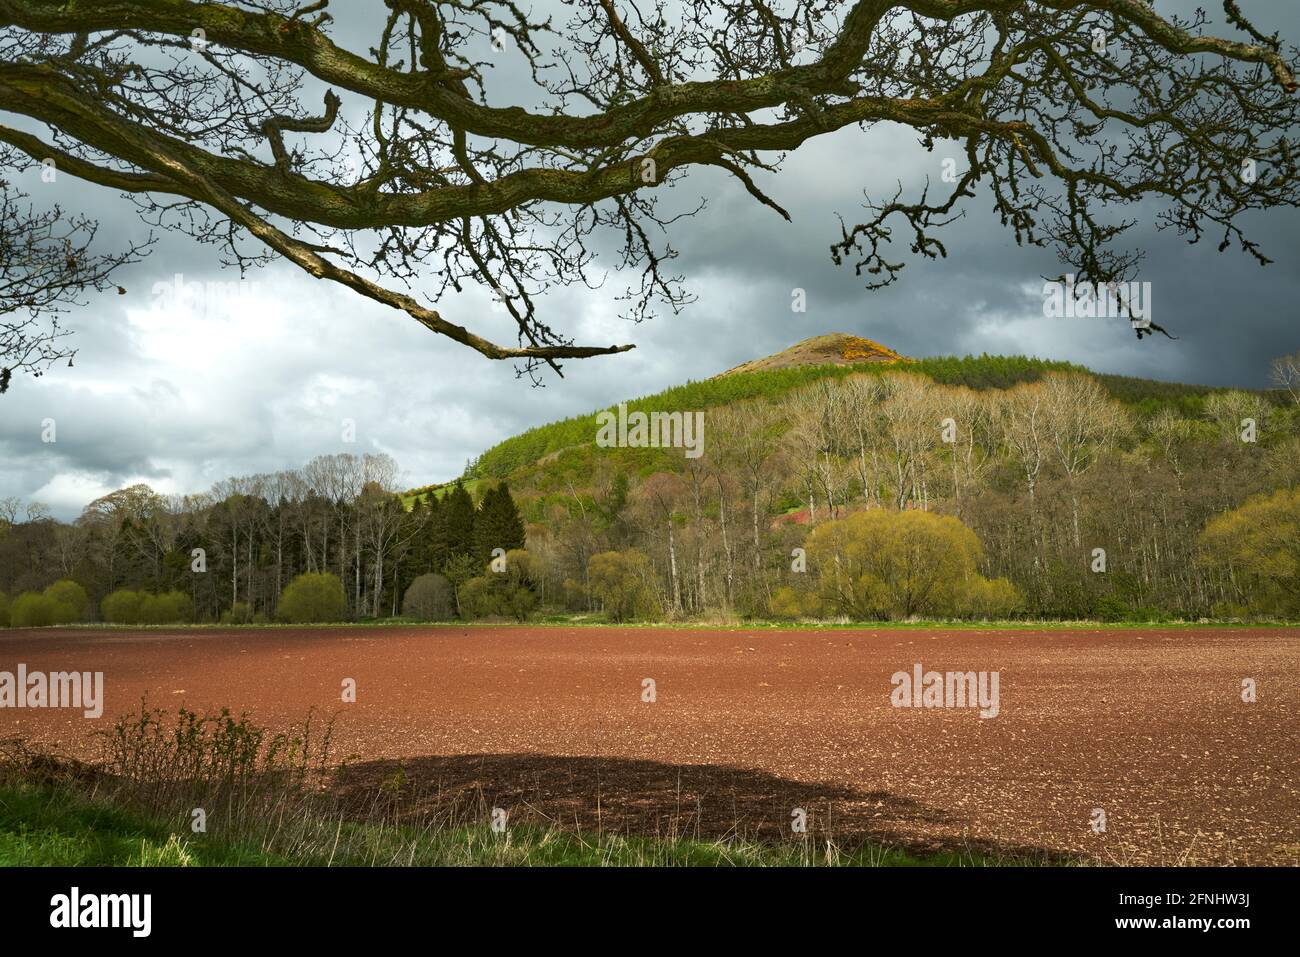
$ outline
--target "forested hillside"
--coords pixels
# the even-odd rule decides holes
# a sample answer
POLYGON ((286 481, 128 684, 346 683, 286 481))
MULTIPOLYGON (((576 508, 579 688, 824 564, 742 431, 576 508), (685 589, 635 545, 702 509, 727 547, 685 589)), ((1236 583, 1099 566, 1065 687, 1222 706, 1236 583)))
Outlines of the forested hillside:
POLYGON ((803 547, 810 528, 859 510, 922 511, 953 515, 978 535, 981 571, 1016 586, 1015 613, 1041 617, 1192 617, 1252 613, 1252 583, 1200 546, 1206 523, 1258 494, 1300 482, 1300 414, 1290 392, 1217 389, 1089 373, 1069 364, 1010 357, 924 359, 902 366, 818 366, 745 374, 697 382, 627 404, 644 412, 705 409, 705 453, 693 460, 674 448, 600 448, 595 413, 531 430, 486 452, 467 474, 485 479, 508 478, 529 524, 529 550, 545 557, 552 591, 563 590, 574 608, 593 604, 590 565, 600 553, 634 553, 626 564, 644 579, 643 603, 663 614, 834 614, 817 570, 792 571, 792 550, 803 547))
POLYGON ((343 587, 331 616, 377 618, 406 612, 417 617, 528 615, 545 608, 629 618, 953 615, 1085 618, 1300 616, 1300 514, 1300 390, 1231 391, 1094 374, 1065 363, 983 356, 918 360, 899 365, 794 367, 723 376, 626 403, 630 411, 703 414, 699 457, 674 448, 599 446, 597 413, 537 428, 487 450, 457 483, 398 492, 396 462, 383 455, 321 455, 301 469, 229 479, 196 496, 164 496, 140 484, 93 501, 73 524, 53 521, 38 504, 9 500, 0 511, 0 625, 135 616, 140 620, 250 621, 282 617, 281 598, 296 575, 328 575, 343 587))
MULTIPOLYGON (((900 370, 893 366, 862 366, 820 365, 735 374, 690 383, 627 402, 629 408, 648 412, 711 408, 750 399, 776 400, 798 387, 820 380, 865 374, 880 375, 900 370)), ((592 443, 596 428, 596 412, 532 428, 487 450, 467 469, 466 478, 505 478, 555 452, 592 443)), ((913 360, 904 368, 940 383, 982 390, 993 388, 1004 389, 1023 382, 1036 381, 1048 371, 1088 371, 1071 363, 1020 357, 982 355, 978 357, 942 357, 913 360)), ((1149 408, 1170 403, 1187 412, 1196 412, 1195 400, 1216 390, 1205 387, 1101 374, 1097 377, 1115 398, 1149 408)))

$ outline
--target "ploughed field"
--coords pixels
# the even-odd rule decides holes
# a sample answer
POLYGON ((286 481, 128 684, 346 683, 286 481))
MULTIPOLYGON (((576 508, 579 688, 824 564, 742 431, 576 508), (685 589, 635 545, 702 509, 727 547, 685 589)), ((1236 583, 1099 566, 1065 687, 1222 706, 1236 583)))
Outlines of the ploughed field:
POLYGON ((361 797, 396 775, 413 796, 411 814, 508 809, 510 820, 543 819, 573 830, 806 840, 791 827, 806 813, 807 833, 849 846, 868 840, 1132 864, 1300 864, 1300 629, 948 630, 876 629, 808 630, 482 626, 0 631, 0 671, 103 671, 106 704, 98 721, 71 710, 0 709, 0 740, 21 737, 85 759, 97 756, 93 733, 139 705, 246 711, 257 721, 280 729, 315 712, 336 716, 333 748, 352 765, 337 786, 361 797), (919 665, 923 672, 997 672, 997 716, 981 719, 979 707, 894 707, 894 675, 919 665), (340 700, 345 679, 356 680, 356 703, 340 700), (1242 701, 1243 679, 1254 679, 1257 701, 1242 701))

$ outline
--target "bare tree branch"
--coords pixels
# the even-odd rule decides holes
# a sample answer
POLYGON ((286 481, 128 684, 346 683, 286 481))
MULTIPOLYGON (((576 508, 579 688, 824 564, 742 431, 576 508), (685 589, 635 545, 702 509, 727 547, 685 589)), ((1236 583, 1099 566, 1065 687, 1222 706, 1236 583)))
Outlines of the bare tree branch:
POLYGON ((0 110, 22 119, 0 126, 0 141, 26 157, 132 196, 146 222, 220 245, 224 259, 243 268, 277 257, 408 314, 426 327, 492 358, 521 360, 524 375, 561 360, 622 352, 632 346, 578 346, 543 315, 542 294, 560 285, 601 285, 598 233, 617 236, 627 318, 640 322, 659 304, 677 311, 693 298, 665 268, 675 257, 668 227, 696 210, 674 208, 668 190, 693 166, 723 167, 759 202, 790 216, 755 172, 779 174, 781 156, 810 139, 850 125, 904 124, 963 164, 943 197, 867 202, 870 219, 843 227, 831 255, 869 276, 869 289, 895 282, 905 265, 895 237, 922 258, 948 255, 934 231, 960 217, 967 201, 985 194, 1019 243, 1049 247, 1084 280, 1111 284, 1132 276, 1142 255, 1114 247, 1136 219, 1123 211, 1153 199, 1163 204, 1156 224, 1194 242, 1210 229, 1263 264, 1269 257, 1240 227, 1241 214, 1300 201, 1290 138, 1297 122, 1296 51, 1255 29, 1233 0, 1223 2, 1224 25, 1245 40, 1216 36, 1204 11, 1185 18, 1160 16, 1146 0, 855 0, 574 0, 563 26, 536 17, 510 0, 374 0, 375 44, 365 56, 335 41, 327 1, 0 0, 0 110), (518 346, 501 346, 442 316, 443 299, 471 284, 488 289, 517 328, 518 346), (489 103, 484 82, 488 44, 497 56, 519 57, 532 81, 513 104, 489 103), (436 309, 395 288, 433 279, 436 309))

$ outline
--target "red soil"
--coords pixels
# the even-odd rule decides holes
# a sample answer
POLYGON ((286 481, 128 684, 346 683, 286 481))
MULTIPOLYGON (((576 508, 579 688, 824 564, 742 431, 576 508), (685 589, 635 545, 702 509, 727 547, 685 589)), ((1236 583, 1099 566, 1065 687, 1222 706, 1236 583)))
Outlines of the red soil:
POLYGON ((302 721, 310 707, 337 716, 336 748, 357 755, 363 782, 391 774, 400 758, 407 776, 448 796, 470 795, 503 807, 524 808, 568 826, 788 837, 791 808, 806 808, 814 830, 848 844, 865 837, 923 845, 1045 850, 1117 863, 1300 864, 1300 629, 991 631, 959 630, 714 631, 685 629, 476 627, 341 628, 256 630, 14 631, 0 633, 0 669, 104 671, 107 705, 98 722, 66 710, 0 710, 0 738, 22 737, 93 758, 92 734, 148 697, 152 706, 247 710, 257 721, 279 727, 302 721), (1000 714, 986 721, 973 709, 892 708, 890 676, 917 663, 931 671, 999 671, 1000 714), (344 678, 356 680, 357 703, 339 701, 344 678), (1105 834, 1089 827, 1094 807, 1108 815, 1105 834), (1256 680, 1258 701, 1242 702, 1244 678, 1256 680), (642 679, 656 681, 657 701, 642 702, 642 679))

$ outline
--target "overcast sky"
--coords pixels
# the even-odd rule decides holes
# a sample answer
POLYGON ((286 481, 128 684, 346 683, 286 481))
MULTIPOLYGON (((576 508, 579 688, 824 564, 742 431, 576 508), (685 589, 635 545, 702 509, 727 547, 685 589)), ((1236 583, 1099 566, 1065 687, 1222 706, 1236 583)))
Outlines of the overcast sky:
MULTIPOLYGON (((454 478, 471 456, 528 427, 710 375, 813 335, 840 330, 874 339, 908 355, 1021 354, 1075 361, 1099 371, 1210 384, 1266 386, 1268 359, 1300 347, 1300 214, 1287 210, 1248 221, 1274 264, 1264 269, 1237 251, 1217 254, 1213 238, 1195 247, 1143 224, 1128 240, 1148 253, 1139 278, 1152 284, 1153 318, 1181 338, 1135 340, 1125 321, 1044 319, 1040 277, 1061 272, 1050 254, 1018 248, 981 197, 945 236, 950 258, 937 264, 911 260, 895 288, 868 293, 850 269, 832 265, 827 247, 838 237, 837 210, 855 222, 864 188, 877 198, 937 176, 940 153, 923 152, 911 130, 881 126, 864 133, 854 128, 808 142, 765 187, 794 217, 788 224, 716 171, 693 172, 676 190, 683 200, 707 199, 707 212, 675 229, 676 265, 699 300, 682 312, 634 327, 617 318, 618 276, 596 291, 556 291, 540 301, 543 318, 585 345, 635 341, 635 352, 566 363, 565 377, 536 390, 509 365, 486 360, 387 308, 280 264, 250 275, 242 293, 224 302, 192 303, 154 292, 180 273, 186 282, 233 283, 239 274, 221 270, 210 248, 168 233, 149 258, 120 276, 129 294, 98 297, 70 316, 79 351, 74 368, 57 367, 40 380, 19 376, 0 401, 0 494, 44 502, 61 518, 73 518, 91 498, 139 481, 165 492, 199 492, 225 476, 295 467, 320 453, 382 451, 397 458, 408 486, 454 478), (806 289, 807 312, 791 313, 791 290, 806 289), (41 422, 56 420, 56 442, 41 442, 41 422), (343 442, 343 419, 356 421, 356 442, 343 442)), ((108 241, 145 235, 130 206, 108 192, 59 178, 57 202, 101 217, 108 241)), ((480 293, 469 291, 438 302, 443 316, 506 343, 514 336, 480 293)), ((1300 5, 1288 0, 1245 0, 1243 8, 1263 30, 1300 40, 1300 5)), ((334 35, 364 50, 373 40, 374 21, 339 13, 334 35)), ((41 202, 43 185, 34 174, 16 184, 41 202)), ((1162 13, 1191 6, 1157 2, 1162 13)))

